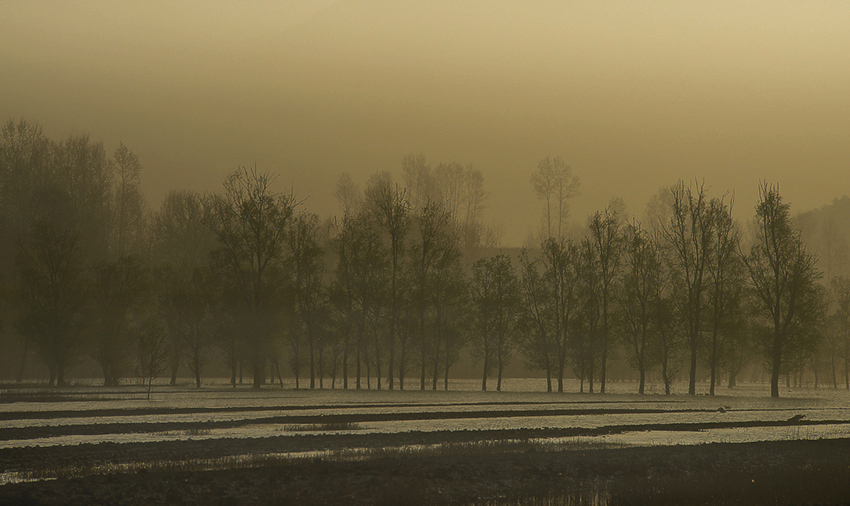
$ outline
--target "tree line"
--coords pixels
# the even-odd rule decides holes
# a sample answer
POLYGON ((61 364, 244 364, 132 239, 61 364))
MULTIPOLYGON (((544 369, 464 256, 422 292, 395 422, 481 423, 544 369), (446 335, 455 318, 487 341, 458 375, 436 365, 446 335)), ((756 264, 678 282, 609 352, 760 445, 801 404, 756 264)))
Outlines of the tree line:
POLYGON ((149 385, 166 371, 175 384, 180 367, 187 367, 199 387, 209 361, 221 356, 235 386, 244 366, 257 388, 291 373, 298 388, 449 388, 450 370, 467 354, 478 360, 484 390, 493 375, 499 391, 506 366, 517 358, 546 376, 548 390, 564 391, 565 378, 578 378, 581 390, 605 392, 612 356, 625 357, 639 374, 638 392, 644 393, 648 372, 659 371, 667 393, 683 368, 687 370, 689 393, 695 395, 699 368, 708 369, 711 395, 724 372, 731 387, 745 365, 760 358, 770 375, 772 396, 779 396, 779 384, 830 350, 834 385, 842 359, 845 382, 850 388, 850 282, 840 276, 823 283, 816 256, 806 248, 776 185, 764 183, 746 238, 732 217, 732 202, 727 196, 711 197, 704 184, 679 182, 654 196, 643 219, 628 217, 620 200, 590 216, 581 235, 567 233, 568 202, 581 185, 562 158, 544 158, 531 176, 531 184, 545 206, 538 236, 517 255, 494 253, 499 234, 482 223, 486 196, 482 171, 455 163, 429 164, 421 154, 404 158, 398 182, 389 172, 376 172, 360 189, 348 174, 341 175, 334 190, 342 211, 339 216, 322 219, 293 194, 275 190, 275 174, 243 166, 227 175, 219 192, 171 191, 157 210, 149 210, 139 190, 140 159, 122 143, 110 157, 100 143, 78 134, 58 143, 46 138, 38 125, 9 120, 0 133, 0 195, 4 341, 19 340, 22 351, 18 381, 31 354, 48 369, 51 386, 68 384, 68 372, 86 356, 99 364, 105 386, 136 375, 149 385))

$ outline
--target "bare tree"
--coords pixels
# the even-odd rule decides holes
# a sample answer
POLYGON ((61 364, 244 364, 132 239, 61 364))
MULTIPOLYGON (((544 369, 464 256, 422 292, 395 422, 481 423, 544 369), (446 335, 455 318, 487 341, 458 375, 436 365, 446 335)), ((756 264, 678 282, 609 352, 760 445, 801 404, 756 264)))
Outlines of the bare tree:
MULTIPOLYGON (((131 371, 126 369, 126 350, 130 348, 132 319, 141 304, 146 302, 149 286, 148 273, 138 256, 124 256, 114 261, 97 263, 93 268, 91 333, 94 346, 92 351, 95 359, 100 365, 103 373, 105 386, 118 386, 121 377, 131 371)), ((179 357, 178 353, 173 353, 172 357, 179 357)))
POLYGON ((517 338, 521 307, 521 293, 519 283, 510 260, 506 255, 498 255, 493 257, 481 259, 474 264, 471 291, 476 324, 472 333, 473 353, 483 360, 482 390, 487 391, 487 378, 493 370, 497 371, 497 391, 501 390, 502 377, 504 366, 510 361, 517 338))
POLYGON ((650 299, 651 313, 653 320, 653 338, 650 342, 650 353, 661 368, 662 379, 667 396, 671 393, 671 386, 677 375, 680 367, 680 356, 683 344, 681 328, 681 319, 677 313, 680 306, 677 302, 678 293, 675 288, 674 271, 674 263, 670 258, 670 250, 666 248, 660 230, 655 230, 653 234, 653 241, 658 247, 659 258, 656 282, 652 285, 653 293, 650 299))
MULTIPOLYGON (((52 180, 52 149, 50 140, 45 136, 40 126, 21 120, 17 121, 9 120, 0 130, 0 272, 11 295, 15 290, 15 260, 19 244, 26 241, 31 232, 32 216, 41 203, 35 196, 41 187, 52 180)), ((23 379, 27 358, 30 354, 30 349, 33 344, 27 335, 18 333, 22 343, 21 358, 16 380, 19 384, 23 379)), ((15 313, 18 305, 11 303, 5 305, 3 313, 4 321, 14 321, 20 316, 15 313)), ((8 325, 3 329, 7 335, 14 331, 14 326, 8 325)))
POLYGON ((431 354, 433 362, 432 387, 436 391, 441 360, 451 358, 451 350, 460 345, 457 341, 461 337, 458 327, 461 321, 457 311, 452 311, 451 307, 462 305, 465 288, 463 284, 463 272, 460 261, 461 257, 458 238, 450 228, 449 233, 444 235, 439 257, 434 267, 434 274, 432 279, 431 298, 434 311, 433 320, 432 347, 431 354))
POLYGON ((85 263, 103 261, 109 259, 112 230, 111 194, 113 174, 102 143, 91 141, 87 135, 70 136, 64 141, 53 145, 53 164, 51 180, 69 197, 71 204, 71 214, 74 218, 79 235, 79 248, 85 263))
POLYGON ((116 176, 116 186, 114 190, 114 224, 113 228, 114 238, 113 243, 115 256, 124 256, 128 251, 137 252, 142 248, 145 230, 145 206, 144 199, 139 189, 142 166, 137 155, 128 149, 124 144, 120 143, 113 156, 112 166, 116 176))
POLYGON ((711 200, 709 206, 714 237, 708 267, 710 277, 711 317, 711 334, 709 346, 708 361, 710 372, 710 395, 714 395, 717 382, 718 369, 725 360, 727 348, 735 348, 727 342, 737 334, 730 324, 739 322, 734 322, 735 313, 740 312, 741 292, 744 281, 739 257, 735 254, 738 241, 737 232, 732 219, 732 201, 728 204, 721 198, 711 200))
POLYGON ((592 247, 595 251, 596 265, 598 269, 598 281, 601 319, 600 342, 601 351, 600 362, 601 367, 600 374, 600 392, 605 393, 607 378, 607 368, 610 334, 610 322, 611 304, 618 277, 618 272, 621 260, 622 236, 620 232, 620 214, 612 204, 603 212, 595 212, 588 221, 588 225, 592 247))
POLYGON ((833 317, 836 332, 840 337, 844 370, 844 381, 846 389, 850 389, 850 279, 843 277, 834 277, 831 282, 831 286, 836 307, 833 317))
POLYGON ((138 346, 138 373, 147 387, 147 400, 150 400, 153 381, 166 370, 169 353, 169 347, 165 333, 161 323, 155 316, 147 316, 141 320, 136 330, 138 346))
POLYGON ((406 197, 406 192, 397 185, 393 185, 391 180, 388 176, 372 178, 366 192, 366 198, 377 222, 383 230, 386 240, 385 249, 389 250, 389 279, 390 283, 388 297, 389 312, 388 333, 388 356, 389 360, 387 373, 390 389, 394 389, 395 369, 395 346, 398 339, 398 328, 400 296, 400 281, 402 273, 402 261, 407 248, 406 241, 410 231, 410 207, 406 197))
POLYGON ((822 273, 816 268, 817 258, 807 250, 800 237, 799 231, 792 228, 788 204, 782 202, 778 186, 765 183, 760 186, 760 198, 756 208, 756 237, 748 255, 742 255, 749 274, 749 280, 757 301, 757 307, 764 330, 761 349, 771 374, 771 397, 779 397, 779 375, 790 370, 786 362, 795 358, 799 360, 810 355, 819 337, 817 326, 821 324, 825 307, 823 289, 818 283, 822 273))
POLYGON ((316 388, 316 368, 319 363, 322 350, 319 328, 325 302, 325 288, 323 284, 324 272, 324 252, 319 243, 318 215, 310 213, 301 213, 294 220, 289 229, 287 244, 293 272, 293 285, 298 314, 305 326, 309 355, 310 389, 316 388))
MULTIPOLYGON (((538 307, 533 309, 533 313, 539 315, 534 319, 543 317, 544 321, 537 324, 539 331, 549 333, 551 341, 549 352, 554 358, 549 361, 557 368, 558 392, 564 392, 564 380, 569 351, 573 348, 575 343, 574 320, 577 316, 579 303, 578 296, 578 271, 579 251, 577 246, 567 239, 547 239, 543 244, 541 255, 538 260, 541 266, 540 288, 542 293, 536 295, 538 307)), ((530 289, 533 279, 524 280, 525 285, 530 289)))
POLYGON ((84 326, 84 310, 86 302, 86 284, 83 277, 78 243, 79 237, 75 231, 62 228, 53 223, 42 220, 34 225, 31 239, 18 252, 18 266, 22 282, 20 318, 18 322, 18 329, 33 342, 37 353, 49 368, 51 385, 66 386, 66 374, 80 353, 84 326))
POLYGON ((672 252, 671 259, 676 267, 674 273, 678 279, 677 285, 681 290, 680 300, 681 308, 680 313, 685 323, 687 343, 690 353, 689 394, 696 395, 696 375, 698 354, 702 345, 703 309, 706 305, 707 271, 714 240, 713 227, 708 199, 703 183, 691 188, 680 181, 672 190, 672 213, 668 222, 662 224, 663 234, 672 252))
POLYGON ((196 377, 196 385, 200 387, 200 369, 205 361, 204 355, 208 344, 212 341, 213 308, 216 303, 214 295, 220 292, 217 279, 209 265, 210 252, 216 247, 216 236, 207 225, 210 212, 210 200, 188 191, 172 191, 167 194, 160 208, 152 217, 150 254, 156 274, 156 294, 161 316, 165 322, 172 353, 170 360, 172 385, 176 384, 178 369, 181 362, 181 349, 185 352, 184 360, 196 377))
POLYGON ((545 371, 547 382, 547 391, 552 392, 552 382, 555 366, 552 350, 555 346, 556 339, 552 328, 551 299, 541 269, 541 258, 530 259, 527 251, 524 247, 520 253, 521 277, 521 285, 523 297, 524 319, 521 347, 529 368, 536 368, 545 371))
POLYGON ((621 320, 625 329, 624 335, 632 353, 631 362, 639 371, 639 394, 645 394, 646 373, 654 357, 649 351, 651 344, 651 333, 653 329, 652 298, 658 291, 656 285, 659 281, 660 257, 658 253, 658 244, 653 241, 653 237, 636 220, 626 225, 624 249, 625 267, 622 278, 621 288, 618 293, 621 320))
POLYGON ((416 235, 414 239, 410 257, 411 269, 414 274, 414 297, 416 304, 417 312, 421 375, 420 382, 420 389, 424 391, 430 340, 426 329, 429 304, 432 294, 432 282, 436 265, 442 255, 445 248, 451 247, 451 241, 448 228, 450 216, 437 201, 428 200, 415 217, 416 229, 416 235))
POLYGON ((240 167, 226 177, 224 184, 224 193, 213 197, 211 219, 212 228, 218 239, 218 247, 213 253, 213 263, 227 282, 226 290, 232 291, 238 306, 233 308, 247 318, 245 331, 248 359, 252 369, 254 388, 260 388, 265 381, 264 369, 270 340, 274 334, 275 304, 275 291, 281 287, 280 279, 275 279, 275 274, 283 275, 281 263, 286 231, 292 218, 295 202, 293 196, 276 192, 271 188, 274 178, 271 174, 258 172, 256 168, 240 167))
POLYGON ((423 154, 409 154, 402 160, 402 170, 404 182, 407 189, 408 199, 412 211, 419 212, 424 205, 429 201, 437 198, 434 182, 434 178, 432 177, 431 168, 428 164, 423 154))
POLYGON ((566 227, 569 214, 569 207, 568 200, 577 195, 580 184, 580 179, 572 174, 572 168, 560 157, 551 158, 547 157, 539 161, 537 170, 532 174, 531 180, 536 196, 545 202, 545 207, 543 217, 546 238, 554 238, 559 239, 563 237, 566 231, 566 227))

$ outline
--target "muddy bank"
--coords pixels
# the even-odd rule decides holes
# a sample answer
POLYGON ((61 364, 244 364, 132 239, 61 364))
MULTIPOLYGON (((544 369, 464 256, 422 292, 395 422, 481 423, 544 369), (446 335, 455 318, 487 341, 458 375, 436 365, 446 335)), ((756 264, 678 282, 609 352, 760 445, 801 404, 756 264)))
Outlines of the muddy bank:
POLYGON ((822 441, 798 441, 541 452, 387 458, 378 458, 362 462, 312 461, 272 463, 255 468, 208 471, 177 471, 98 475, 82 478, 0 486, 0 504, 224 504, 524 504, 511 499, 586 497, 602 498, 607 504, 850 504, 850 439, 822 441))

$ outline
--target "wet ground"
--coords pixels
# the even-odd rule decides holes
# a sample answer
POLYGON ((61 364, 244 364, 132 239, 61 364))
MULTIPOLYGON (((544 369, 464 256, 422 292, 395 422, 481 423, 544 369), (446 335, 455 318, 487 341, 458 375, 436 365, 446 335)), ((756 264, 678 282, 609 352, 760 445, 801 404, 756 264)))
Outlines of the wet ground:
MULTIPOLYGON (((624 392, 599 395, 533 392, 299 391, 269 387, 260 391, 211 387, 200 389, 159 387, 149 403, 137 388, 10 389, 0 391, 0 484, 0 501, 9 504, 150 504, 286 504, 297 499, 306 503, 368 504, 457 503, 507 504, 621 504, 626 496, 645 497, 650 505, 688 482, 681 494, 700 491, 700 498, 711 492, 761 490, 755 498, 821 497, 814 503, 835 504, 850 500, 850 487, 836 489, 821 483, 823 475, 850 482, 850 395, 846 391, 820 390, 796 391, 791 398, 774 400, 762 395, 762 385, 752 385, 723 396, 640 396, 624 392), (749 475, 752 481, 744 490, 732 485, 749 475)), ((741 504, 719 500, 704 504, 741 504)), ((797 504, 789 501, 757 504, 797 504)))

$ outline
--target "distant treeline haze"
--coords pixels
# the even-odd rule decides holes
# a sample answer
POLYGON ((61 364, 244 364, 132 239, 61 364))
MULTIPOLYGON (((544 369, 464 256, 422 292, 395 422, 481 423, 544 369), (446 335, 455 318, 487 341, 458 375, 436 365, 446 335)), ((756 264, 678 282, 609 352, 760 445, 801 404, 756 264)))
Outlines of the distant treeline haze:
POLYGON ((170 374, 172 385, 184 367, 201 387, 205 369, 226 367, 234 387, 244 367, 256 387, 293 375, 298 388, 449 389, 452 367, 473 358, 485 389, 493 375, 497 391, 510 361, 522 360, 535 374, 545 374, 549 391, 564 391, 564 378, 578 378, 581 391, 604 392, 615 360, 636 370, 637 390, 643 394, 649 373, 661 378, 667 394, 676 378, 686 378, 691 395, 706 377, 712 395, 722 377, 730 388, 746 365, 763 364, 776 397, 782 380, 799 382, 804 372, 825 384, 850 388, 850 279, 844 277, 850 204, 846 198, 823 210, 793 219, 777 184, 763 183, 751 223, 743 228, 733 221, 729 197, 712 197, 702 182, 680 182, 658 191, 640 218, 628 215, 619 199, 589 217, 581 233, 569 232, 569 202, 581 184, 561 158, 543 158, 528 181, 543 204, 541 222, 522 250, 498 250, 498 235, 481 220, 487 197, 482 171, 453 163, 431 167, 420 154, 404 158, 399 181, 386 171, 373 174, 361 189, 345 172, 334 189, 342 210, 339 216, 323 218, 306 210, 296 195, 274 190, 275 175, 251 166, 235 168, 214 195, 172 190, 157 209, 149 210, 139 189, 142 167, 136 154, 122 144, 111 154, 85 134, 56 142, 27 121, 8 121, 0 135, 0 260, 2 264, 2 355, 6 356, 4 376, 23 381, 28 361, 38 361, 49 373, 50 385, 67 385, 70 373, 85 360, 98 364, 105 386, 141 377, 150 385, 159 375, 170 374), (830 233, 813 234, 828 274, 801 235, 800 222, 816 232, 827 229, 830 233))

